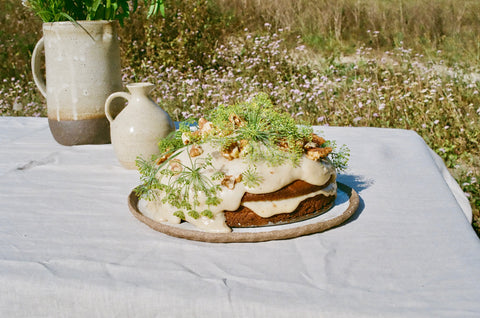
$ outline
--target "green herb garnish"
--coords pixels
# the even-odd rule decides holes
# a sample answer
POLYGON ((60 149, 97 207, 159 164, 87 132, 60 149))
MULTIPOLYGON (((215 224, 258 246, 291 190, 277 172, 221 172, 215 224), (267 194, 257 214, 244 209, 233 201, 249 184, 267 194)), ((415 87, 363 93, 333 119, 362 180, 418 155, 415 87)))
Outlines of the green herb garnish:
POLYGON ((163 203, 167 203, 181 210, 187 210, 190 217, 197 219, 200 215, 197 210, 200 203, 200 194, 203 194, 206 198, 205 202, 207 206, 213 206, 217 205, 221 202, 216 193, 220 190, 220 185, 216 184, 202 172, 208 168, 213 168, 211 160, 202 158, 194 159, 189 156, 190 160, 189 166, 178 161, 174 162, 175 165, 178 165, 179 169, 165 169, 161 171, 162 176, 159 178, 162 183, 162 189, 166 195, 163 199, 163 203))
POLYGON ((214 143, 218 144, 220 148, 227 148, 234 144, 245 144, 245 149, 244 154, 246 159, 251 162, 265 161, 274 166, 280 165, 289 160, 296 164, 303 154, 303 143, 311 139, 312 129, 309 127, 298 127, 294 119, 285 113, 280 113, 274 110, 274 106, 266 94, 259 94, 249 101, 231 106, 226 106, 222 105, 216 108, 208 119, 212 122, 218 133, 214 134, 211 138, 214 143))
POLYGON ((348 147, 345 145, 343 145, 338 149, 337 145, 335 141, 327 140, 324 145, 326 147, 331 147, 333 151, 329 154, 329 158, 331 162, 338 172, 339 171, 345 171, 347 168, 350 155, 350 151, 348 147))
POLYGON ((263 180, 262 180, 261 176, 257 173, 256 168, 251 166, 246 170, 242 173, 242 181, 245 185, 246 186, 252 188, 259 185, 263 180))

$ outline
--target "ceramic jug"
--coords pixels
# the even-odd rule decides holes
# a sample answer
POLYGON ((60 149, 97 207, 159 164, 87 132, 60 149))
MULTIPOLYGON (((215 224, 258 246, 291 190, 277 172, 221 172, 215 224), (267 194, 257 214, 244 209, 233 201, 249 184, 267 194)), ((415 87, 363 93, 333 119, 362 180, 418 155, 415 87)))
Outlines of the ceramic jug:
MULTIPOLYGON (((63 22, 43 23, 43 37, 36 45, 32 55, 32 67, 34 80, 40 91, 47 101, 48 123, 53 136, 57 142, 63 145, 94 144, 110 143, 110 132, 109 123, 105 117, 104 106, 107 96, 123 89, 121 73, 119 41, 117 35, 118 21, 78 21, 74 22, 63 22), (45 54, 45 79, 42 73, 42 50, 45 54)), ((122 104, 118 103, 111 111, 118 113, 121 109, 122 104)))
POLYGON ((150 83, 133 83, 126 86, 130 93, 124 92, 117 92, 110 95, 105 102, 105 114, 110 123, 111 138, 115 153, 120 163, 127 169, 136 169, 135 163, 137 156, 149 160, 153 154, 159 154, 158 144, 159 140, 169 135, 175 128, 174 124, 169 115, 152 100, 149 94, 153 89, 154 85, 150 83), (112 101, 118 97, 126 99, 128 104, 114 119, 111 113, 110 108, 112 101))

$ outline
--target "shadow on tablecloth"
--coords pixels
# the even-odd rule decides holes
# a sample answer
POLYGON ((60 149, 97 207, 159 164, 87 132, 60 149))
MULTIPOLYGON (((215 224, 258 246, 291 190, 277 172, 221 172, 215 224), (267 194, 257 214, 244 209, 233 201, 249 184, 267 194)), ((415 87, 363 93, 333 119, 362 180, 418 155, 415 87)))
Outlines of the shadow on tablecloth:
POLYGON ((350 187, 356 191, 359 195, 359 205, 356 212, 343 224, 347 224, 357 219, 363 211, 365 207, 365 204, 361 195, 362 191, 368 188, 374 184, 374 180, 365 178, 364 176, 347 174, 337 174, 337 181, 346 185, 350 187))

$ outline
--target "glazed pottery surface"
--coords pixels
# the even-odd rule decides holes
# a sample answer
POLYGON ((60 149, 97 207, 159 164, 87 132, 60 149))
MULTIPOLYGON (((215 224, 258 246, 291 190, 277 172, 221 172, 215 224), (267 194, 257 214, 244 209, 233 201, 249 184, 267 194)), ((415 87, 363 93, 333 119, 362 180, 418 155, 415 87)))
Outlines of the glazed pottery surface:
POLYGON ((110 122, 111 138, 115 153, 120 163, 127 169, 136 169, 135 162, 138 156, 148 160, 154 155, 159 153, 158 144, 161 138, 168 136, 175 128, 174 124, 169 115, 152 100, 149 95, 153 88, 153 84, 147 83, 134 83, 126 85, 129 92, 117 92, 110 95, 105 102, 105 113, 107 118, 110 122), (118 97, 126 99, 128 102, 126 107, 116 117, 112 116, 110 109, 111 102, 118 97))
MULTIPOLYGON (((37 44, 32 55, 32 66, 34 80, 43 96, 47 99, 48 118, 51 132, 58 143, 65 145, 110 143, 110 132, 109 123, 105 117, 104 106, 107 97, 114 92, 122 90, 122 85, 119 44, 117 34, 118 21, 77 21, 76 23, 70 22, 43 23, 43 37, 37 44), (43 49, 45 53, 45 60, 46 82, 41 73, 41 53, 43 49)), ((112 109, 112 113, 118 113, 121 109, 121 104, 116 104, 112 109)))

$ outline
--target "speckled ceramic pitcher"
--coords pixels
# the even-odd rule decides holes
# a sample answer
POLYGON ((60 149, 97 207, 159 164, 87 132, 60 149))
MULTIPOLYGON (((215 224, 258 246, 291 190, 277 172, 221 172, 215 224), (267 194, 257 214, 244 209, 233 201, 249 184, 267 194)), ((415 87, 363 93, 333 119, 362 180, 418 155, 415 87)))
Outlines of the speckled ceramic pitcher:
MULTIPOLYGON (((122 90, 120 55, 117 33, 118 21, 77 21, 77 23, 65 22, 43 23, 43 37, 37 44, 32 55, 33 78, 40 91, 47 100, 48 118, 50 129, 56 141, 64 145, 91 144, 101 144, 110 142, 110 131, 109 124, 105 116, 104 107, 106 99, 111 93, 122 90), (46 83, 41 72, 41 52, 44 48, 45 54, 46 83)), ((117 104, 112 113, 121 111, 121 104, 117 104)))
POLYGON ((131 92, 117 92, 110 95, 105 102, 105 113, 107 118, 110 122, 111 130, 111 138, 115 153, 120 163, 127 169, 136 169, 135 163, 137 156, 149 160, 153 154, 159 154, 158 144, 159 140, 167 136, 176 129, 169 115, 152 100, 149 95, 155 86, 150 83, 135 83, 127 85, 127 89, 131 92), (112 115, 110 108, 112 101, 119 97, 124 98, 129 102, 116 118, 112 115))

